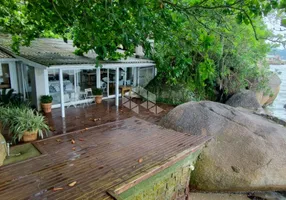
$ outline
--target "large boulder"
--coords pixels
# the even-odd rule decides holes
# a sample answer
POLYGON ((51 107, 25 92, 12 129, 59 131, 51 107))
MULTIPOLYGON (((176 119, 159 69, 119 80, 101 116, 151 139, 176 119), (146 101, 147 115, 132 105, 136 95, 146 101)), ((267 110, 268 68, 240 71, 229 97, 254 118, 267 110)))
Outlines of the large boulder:
POLYGON ((268 86, 270 90, 271 91, 266 93, 264 92, 256 92, 256 95, 257 99, 261 106, 266 106, 272 104, 273 102, 276 98, 280 90, 281 80, 277 74, 275 73, 273 73, 269 76, 268 81, 268 86))
POLYGON ((229 105, 233 107, 240 107, 253 110, 258 110, 262 109, 262 108, 256 97, 256 93, 250 90, 245 90, 243 91, 242 91, 233 95, 232 97, 227 100, 225 104, 229 105))
POLYGON ((263 190, 286 190, 286 128, 270 120, 258 115, 256 115, 251 112, 218 103, 204 101, 206 102, 190 102, 180 105, 169 112, 160 122, 162 126, 193 135, 209 135, 214 137, 204 148, 197 162, 191 177, 191 186, 199 190, 208 191, 240 191, 263 190))
POLYGON ((1 133, 0 134, 0 166, 2 166, 4 161, 6 157, 6 143, 5 139, 1 133))

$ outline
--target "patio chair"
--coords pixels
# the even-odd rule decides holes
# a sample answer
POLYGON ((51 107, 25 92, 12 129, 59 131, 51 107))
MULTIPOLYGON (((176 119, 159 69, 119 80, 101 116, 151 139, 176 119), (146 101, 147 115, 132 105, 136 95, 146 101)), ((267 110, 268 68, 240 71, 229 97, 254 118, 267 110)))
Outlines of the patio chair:
MULTIPOLYGON (((92 93, 92 88, 87 88, 83 91, 85 91, 85 97, 84 95, 85 99, 86 100, 90 99, 94 100, 94 97, 92 93)), ((92 103, 88 102, 86 104, 88 105, 92 103)))
POLYGON ((74 106, 76 108, 78 104, 77 102, 80 100, 80 94, 78 93, 73 92, 71 93, 70 94, 70 106, 74 106))

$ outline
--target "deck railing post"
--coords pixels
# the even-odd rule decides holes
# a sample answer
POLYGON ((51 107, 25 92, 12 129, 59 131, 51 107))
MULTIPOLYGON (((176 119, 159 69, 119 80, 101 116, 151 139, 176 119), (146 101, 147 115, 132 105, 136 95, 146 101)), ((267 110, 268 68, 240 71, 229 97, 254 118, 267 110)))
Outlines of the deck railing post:
POLYGON ((64 97, 64 93, 63 78, 63 70, 61 69, 59 69, 59 73, 60 89, 61 105, 61 110, 62 118, 65 118, 65 108, 64 97))
POLYGON ((115 104, 117 106, 119 106, 119 69, 117 66, 116 71, 116 81, 115 96, 116 97, 115 104))

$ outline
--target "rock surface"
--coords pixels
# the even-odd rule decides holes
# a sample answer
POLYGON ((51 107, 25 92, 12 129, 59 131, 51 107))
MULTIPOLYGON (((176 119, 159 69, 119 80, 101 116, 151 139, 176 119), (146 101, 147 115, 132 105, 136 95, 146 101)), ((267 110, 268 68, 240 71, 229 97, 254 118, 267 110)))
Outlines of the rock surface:
POLYGON ((256 93, 250 90, 245 90, 243 91, 242 91, 233 95, 225 104, 229 105, 233 107, 240 107, 253 110, 257 110, 262 109, 262 108, 256 97, 256 93))
POLYGON ((243 191, 268 190, 286 190, 286 128, 277 124, 270 120, 243 110, 231 107, 227 105, 207 101, 203 102, 189 102, 176 107, 167 114, 160 122, 162 126, 193 135, 210 135, 215 137, 206 145, 199 157, 191 177, 191 184, 193 188, 205 191, 243 191))
POLYGON ((190 193, 189 198, 189 200, 250 200, 247 196, 246 194, 230 194, 212 193, 190 193))
POLYGON ((257 99, 261 106, 266 106, 272 104, 273 102, 276 98, 280 90, 281 80, 277 74, 276 73, 272 73, 269 78, 268 85, 270 89, 270 94, 266 94, 263 92, 257 92, 256 95, 257 99))
POLYGON ((4 161, 6 157, 6 143, 4 143, 5 141, 5 139, 1 133, 0 134, 0 166, 2 166, 4 161))

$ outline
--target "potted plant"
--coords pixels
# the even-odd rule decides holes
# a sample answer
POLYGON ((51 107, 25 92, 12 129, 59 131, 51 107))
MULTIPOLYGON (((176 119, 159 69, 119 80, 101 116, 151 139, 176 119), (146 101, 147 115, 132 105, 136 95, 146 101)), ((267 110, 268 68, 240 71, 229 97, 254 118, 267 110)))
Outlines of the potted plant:
POLYGON ((36 140, 38 135, 42 138, 43 138, 43 132, 47 132, 49 129, 48 125, 45 122, 44 117, 37 112, 34 112, 34 110, 27 108, 19 108, 17 114, 10 118, 11 120, 9 123, 9 131, 12 135, 13 139, 13 141, 18 141, 22 140, 25 142, 33 141, 36 140))
POLYGON ((100 88, 94 88, 93 87, 92 92, 95 97, 95 101, 98 105, 99 104, 102 102, 103 93, 103 90, 100 88))
POLYGON ((40 99, 41 103, 41 106, 44 113, 49 113, 51 112, 51 108, 53 99, 53 97, 49 95, 42 95, 40 99))
POLYGON ((17 114, 20 108, 18 107, 11 107, 1 106, 0 109, 0 118, 1 130, 4 130, 5 128, 9 128, 10 123, 13 121, 13 115, 14 117, 16 112, 17 114))

